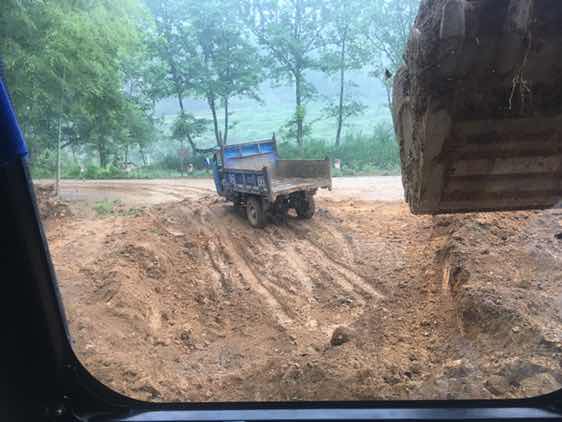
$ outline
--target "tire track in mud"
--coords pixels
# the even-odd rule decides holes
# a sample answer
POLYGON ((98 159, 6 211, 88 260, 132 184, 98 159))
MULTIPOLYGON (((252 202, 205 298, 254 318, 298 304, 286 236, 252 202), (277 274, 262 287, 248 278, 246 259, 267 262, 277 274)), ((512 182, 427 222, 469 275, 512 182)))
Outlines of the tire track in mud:
POLYGON ((205 240, 199 244, 216 290, 224 292, 228 297, 232 291, 243 291, 248 290, 257 295, 279 326, 296 338, 301 338, 300 344, 308 344, 314 337, 318 341, 331 335, 335 328, 342 325, 348 326, 358 319, 372 303, 385 297, 369 284, 366 278, 350 268, 354 261, 351 239, 346 239, 345 235, 327 222, 310 224, 310 229, 319 231, 327 236, 328 245, 321 245, 321 241, 313 238, 313 234, 293 225, 269 226, 262 230, 253 229, 228 206, 209 206, 207 199, 193 201, 188 199, 181 206, 188 225, 195 236, 198 231, 205 240), (337 249, 343 248, 342 258, 337 259, 329 249, 331 245, 337 249), (350 260, 350 265, 343 263, 342 259, 350 260))
POLYGON ((228 294, 233 291, 233 277, 226 276, 230 272, 227 265, 222 258, 226 255, 224 245, 219 241, 218 245, 214 241, 209 240, 205 250, 213 269, 219 278, 220 285, 223 291, 228 294))
POLYGON ((220 230, 222 237, 230 247, 229 250, 231 251, 234 263, 237 267, 245 280, 249 283, 252 289, 263 297, 266 302, 274 312, 275 317, 281 326, 288 329, 293 324, 293 320, 286 311, 283 306, 272 292, 274 289, 280 292, 269 282, 264 281, 261 277, 259 277, 245 257, 237 252, 236 249, 241 249, 239 244, 233 246, 235 241, 226 230, 220 230), (269 284, 269 289, 265 286, 269 284))
POLYGON ((311 244, 285 225, 281 227, 275 227, 273 235, 282 239, 288 245, 283 248, 283 255, 287 260, 289 268, 303 286, 306 293, 304 304, 300 305, 307 317, 306 325, 310 328, 317 328, 317 321, 311 319, 313 315, 324 322, 320 330, 331 333, 335 326, 350 323, 357 318, 366 304, 364 294, 339 271, 331 265, 331 261, 326 259, 325 255, 318 251, 317 247, 311 244), (345 321, 341 321, 341 315, 327 314, 324 309, 335 296, 337 300, 346 302, 345 295, 352 297, 352 302, 360 305, 352 311, 346 314, 345 321), (335 317, 340 323, 332 324, 328 322, 335 317))
MULTIPOLYGON (((318 241, 314 240, 299 228, 293 224, 289 224, 288 227, 295 233, 297 238, 306 242, 310 245, 312 249, 322 256, 327 263, 332 266, 334 270, 343 277, 336 280, 341 286, 347 290, 355 291, 358 290, 374 298, 383 299, 386 297, 371 286, 365 277, 353 270, 351 266, 334 257, 333 254, 320 245, 318 241)), ((329 229, 328 231, 334 238, 333 230, 329 229)), ((341 242, 346 242, 344 238, 341 242)), ((325 225, 323 228, 326 229, 325 225)))
MULTIPOLYGON (((250 239, 239 239, 233 233, 251 230, 244 221, 237 222, 227 230, 220 222, 224 219, 224 215, 218 215, 216 210, 212 211, 202 210, 197 220, 200 227, 210 239, 220 239, 223 246, 220 253, 229 255, 229 265, 236 269, 251 289, 263 298, 280 325, 289 331, 305 329, 330 334, 336 326, 351 323, 361 315, 369 298, 381 299, 383 295, 376 291, 362 276, 347 268, 311 239, 303 239, 285 226, 256 231, 260 235, 250 249, 245 243, 250 239), (331 300, 350 294, 356 306, 344 312, 327 312, 326 308, 331 300), (275 265, 285 265, 287 268, 272 271, 271 263, 275 265), (252 253, 253 247, 266 253, 263 257, 252 253), (286 280, 278 279, 284 270, 291 276, 286 280), (271 251, 279 252, 282 260, 275 262, 276 256, 271 251), (286 282, 295 284, 287 286, 286 282)), ((219 268, 219 273, 224 273, 224 268, 219 268)))
POLYGON ((242 250, 241 245, 236 242, 227 230, 218 223, 211 227, 206 217, 213 214, 209 212, 201 212, 199 218, 200 226, 210 238, 220 238, 224 246, 223 253, 227 250, 233 265, 240 273, 243 279, 249 284, 250 288, 262 297, 266 303, 272 310, 275 318, 282 327, 288 328, 292 325, 293 321, 275 295, 264 285, 271 283, 266 283, 258 276, 249 263, 237 250, 242 250))

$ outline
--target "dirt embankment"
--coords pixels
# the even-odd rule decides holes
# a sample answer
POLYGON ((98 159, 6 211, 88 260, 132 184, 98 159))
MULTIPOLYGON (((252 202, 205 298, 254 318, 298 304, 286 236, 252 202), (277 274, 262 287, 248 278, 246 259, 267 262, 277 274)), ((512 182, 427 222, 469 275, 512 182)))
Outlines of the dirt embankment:
POLYGON ((314 220, 304 222, 291 218, 287 226, 269 226, 264 230, 254 230, 232 208, 212 195, 148 208, 139 212, 101 217, 70 217, 48 225, 48 235, 77 353, 93 374, 113 388, 137 398, 164 401, 293 400, 327 400, 520 397, 557 388, 561 384, 559 299, 562 292, 560 254, 560 215, 555 213, 517 213, 436 218, 412 216, 405 205, 399 203, 322 200, 314 220))
POLYGON ((40 216, 45 221, 54 218, 62 218, 71 216, 71 212, 68 203, 57 197, 56 194, 54 185, 35 185, 35 193, 40 216))
POLYGON ((542 212, 524 212, 477 214, 468 214, 461 217, 435 217, 434 242, 438 244, 436 262, 442 270, 443 289, 450 295, 460 332, 460 341, 455 346, 461 348, 471 368, 466 380, 473 385, 480 384, 497 396, 534 396, 559 389, 562 383, 562 314, 560 310, 562 302, 562 211, 553 210, 542 212))

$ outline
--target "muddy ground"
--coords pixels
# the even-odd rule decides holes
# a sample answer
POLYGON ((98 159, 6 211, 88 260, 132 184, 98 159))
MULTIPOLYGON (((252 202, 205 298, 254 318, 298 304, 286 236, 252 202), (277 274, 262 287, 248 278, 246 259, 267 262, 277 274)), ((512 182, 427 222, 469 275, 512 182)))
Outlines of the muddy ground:
MULTIPOLYGON (((45 213, 46 229, 77 354, 92 373, 114 389, 137 398, 160 401, 309 400, 508 398, 531 396, 552 391, 562 386, 562 211, 522 212, 436 217, 415 217, 401 201, 360 199, 378 197, 372 190, 356 187, 357 195, 324 194, 319 198, 317 215, 309 222, 291 218, 287 225, 253 229, 230 205, 220 200, 204 185, 164 181, 160 184, 140 182, 112 183, 108 199, 90 182, 66 183, 64 212, 45 213), (166 198, 150 196, 149 190, 164 192, 166 198)), ((394 180, 384 187, 391 192, 394 180)))

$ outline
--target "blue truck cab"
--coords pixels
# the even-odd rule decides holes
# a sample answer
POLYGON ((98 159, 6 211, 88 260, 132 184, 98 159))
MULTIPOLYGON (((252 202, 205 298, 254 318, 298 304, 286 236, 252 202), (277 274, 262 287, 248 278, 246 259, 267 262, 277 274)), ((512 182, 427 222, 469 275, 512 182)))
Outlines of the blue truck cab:
POLYGON ((330 160, 280 160, 278 154, 275 136, 271 139, 239 144, 228 145, 218 148, 213 157, 212 164, 213 174, 217 193, 233 203, 237 207, 244 210, 251 225, 255 227, 264 227, 268 219, 287 221, 289 209, 294 209, 300 218, 312 218, 315 210, 314 195, 321 188, 331 189, 332 185, 330 160))

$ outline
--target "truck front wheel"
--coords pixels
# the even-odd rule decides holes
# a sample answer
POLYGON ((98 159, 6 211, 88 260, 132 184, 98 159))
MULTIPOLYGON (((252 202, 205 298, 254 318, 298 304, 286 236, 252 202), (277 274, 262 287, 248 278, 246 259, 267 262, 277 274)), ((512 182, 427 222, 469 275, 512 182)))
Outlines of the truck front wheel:
POLYGON ((314 197, 306 195, 300 200, 299 200, 295 209, 298 216, 303 219, 311 219, 315 212, 315 204, 314 197))
POLYGON ((255 197, 249 197, 246 202, 246 212, 248 220, 251 226, 257 228, 261 228, 265 227, 266 219, 261 200, 255 197))

